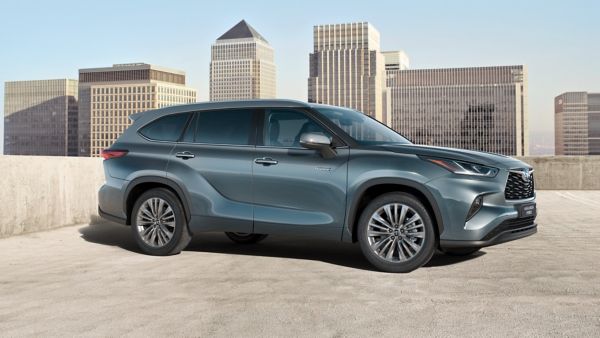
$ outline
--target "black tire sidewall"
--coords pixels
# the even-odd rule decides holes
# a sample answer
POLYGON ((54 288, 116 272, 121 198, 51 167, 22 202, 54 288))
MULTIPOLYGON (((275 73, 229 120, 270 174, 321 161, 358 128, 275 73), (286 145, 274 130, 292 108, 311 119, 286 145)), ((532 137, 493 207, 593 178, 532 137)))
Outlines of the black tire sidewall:
POLYGON ((181 249, 177 250, 185 231, 188 231, 187 227, 187 223, 183 209, 179 200, 171 191, 163 188, 156 188, 143 193, 136 201, 132 210, 131 219, 131 228, 133 236, 137 244, 143 252, 150 255, 165 256, 179 253, 181 249), (160 198, 165 200, 172 207, 175 217, 175 230, 171 241, 165 246, 159 248, 153 247, 145 243, 141 237, 137 229, 137 213, 143 202, 151 198, 160 198))
POLYGON ((387 272, 410 272, 426 264, 431 258, 435 252, 437 239, 430 214, 421 201, 413 195, 399 192, 393 192, 379 196, 369 203, 362 213, 357 226, 357 235, 361 250, 366 259, 379 270, 387 272), (372 214, 379 208, 390 203, 399 203, 404 204, 412 208, 420 215, 424 225, 425 237, 424 243, 421 249, 417 255, 408 261, 395 263, 387 261, 381 258, 370 248, 367 235, 368 222, 372 214))

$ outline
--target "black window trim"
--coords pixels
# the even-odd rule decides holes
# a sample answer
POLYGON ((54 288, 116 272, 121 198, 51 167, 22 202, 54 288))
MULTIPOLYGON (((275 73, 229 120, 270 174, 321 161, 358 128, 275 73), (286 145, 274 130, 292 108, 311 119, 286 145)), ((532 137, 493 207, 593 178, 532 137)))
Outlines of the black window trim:
MULTIPOLYGON (((183 142, 183 139, 186 134, 187 131, 191 126, 193 122, 196 122, 196 118, 197 112, 192 111, 191 113, 191 117, 188 120, 184 128, 182 133, 177 141, 177 143, 186 143, 188 142, 183 142)), ((193 140, 195 140, 196 131, 194 128, 194 131, 193 140)))
POLYGON ((189 118, 185 127, 177 142, 179 144, 189 145, 210 146, 217 146, 240 147, 255 147, 256 143, 257 133, 256 134, 257 126, 257 117, 260 113, 261 108, 247 107, 249 108, 242 107, 237 108, 228 108, 210 109, 202 110, 188 111, 188 113, 191 113, 192 118, 189 118), (187 142, 183 141, 183 137, 188 128, 189 128, 194 117, 201 113, 206 112, 221 111, 225 111, 225 110, 229 111, 236 110, 244 110, 252 112, 251 125, 251 129, 249 135, 248 144, 240 144, 218 143, 196 142, 196 134, 197 130, 194 130, 194 142, 187 142), (254 130, 254 133, 251 131, 254 130))
POLYGON ((181 139, 193 115, 191 111, 186 111, 182 112, 177 112, 170 114, 160 116, 144 124, 136 130, 136 133, 144 139, 151 142, 166 143, 178 143, 181 139), (162 119, 176 115, 180 114, 189 114, 189 115, 176 141, 160 140, 153 139, 148 137, 140 131, 149 125, 162 119))

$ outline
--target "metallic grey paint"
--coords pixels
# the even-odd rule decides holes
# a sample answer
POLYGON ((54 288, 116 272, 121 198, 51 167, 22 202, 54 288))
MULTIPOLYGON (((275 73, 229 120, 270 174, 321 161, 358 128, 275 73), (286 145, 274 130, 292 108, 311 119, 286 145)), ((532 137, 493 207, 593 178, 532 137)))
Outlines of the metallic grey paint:
MULTIPOLYGON (((133 123, 110 149, 129 149, 127 156, 105 160, 106 184, 99 190, 99 208, 103 215, 129 222, 131 217, 127 199, 137 185, 151 182, 169 186, 181 199, 193 233, 209 231, 307 235, 352 242, 355 223, 360 215, 359 205, 365 191, 374 186, 392 185, 398 189, 410 189, 418 191, 431 211, 437 227, 441 245, 451 247, 456 243, 476 243, 505 220, 518 217, 517 205, 527 202, 535 202, 535 196, 529 200, 506 201, 504 192, 509 170, 531 168, 527 164, 506 156, 473 151, 406 144, 389 144, 369 146, 360 146, 334 124, 329 122, 314 109, 323 106, 288 100, 256 100, 246 101, 203 103, 170 107, 137 114, 132 119, 133 123), (216 109, 255 108, 258 115, 264 108, 297 108, 307 113, 336 135, 336 157, 324 158, 317 150, 301 148, 282 148, 262 146, 260 141, 255 145, 243 146, 151 141, 142 136, 136 131, 163 115, 216 109), (428 161, 422 160, 422 156, 460 160, 494 167, 500 170, 494 178, 458 175, 428 161), (477 195, 483 195, 483 207, 466 222, 467 212, 477 195), (193 154, 193 158, 182 158, 175 155, 184 152, 193 154)), ((262 121, 256 118, 258 136, 262 121)))

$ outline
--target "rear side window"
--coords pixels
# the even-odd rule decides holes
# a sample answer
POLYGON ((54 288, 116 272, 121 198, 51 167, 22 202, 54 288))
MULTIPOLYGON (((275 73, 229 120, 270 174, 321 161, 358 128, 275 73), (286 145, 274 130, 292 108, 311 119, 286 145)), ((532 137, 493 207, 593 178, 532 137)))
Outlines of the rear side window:
POLYGON ((175 114, 162 117, 154 121, 142 128, 139 132, 148 139, 160 141, 169 141, 173 142, 178 141, 182 133, 186 123, 189 117, 190 113, 183 113, 181 114, 175 114))
POLYGON ((237 109, 235 110, 222 110, 197 112, 194 121, 196 126, 195 139, 196 143, 220 144, 233 145, 251 145, 251 136, 253 132, 253 110, 237 109))

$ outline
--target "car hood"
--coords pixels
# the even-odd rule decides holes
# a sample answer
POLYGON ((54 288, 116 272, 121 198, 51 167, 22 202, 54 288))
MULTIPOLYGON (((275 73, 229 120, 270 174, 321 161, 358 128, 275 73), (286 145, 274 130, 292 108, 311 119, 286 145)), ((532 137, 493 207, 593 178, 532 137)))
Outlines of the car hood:
POLYGON ((423 156, 437 157, 457 160, 491 166, 505 169, 526 168, 532 167, 521 161, 511 157, 499 154, 485 152, 451 148, 409 144, 395 144, 393 145, 383 145, 382 147, 389 151, 398 153, 413 154, 423 156))

